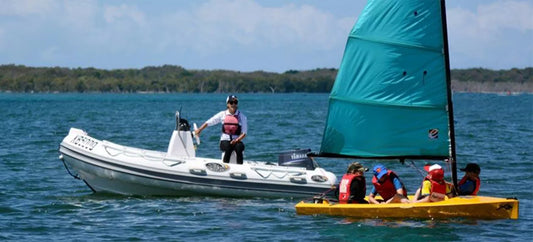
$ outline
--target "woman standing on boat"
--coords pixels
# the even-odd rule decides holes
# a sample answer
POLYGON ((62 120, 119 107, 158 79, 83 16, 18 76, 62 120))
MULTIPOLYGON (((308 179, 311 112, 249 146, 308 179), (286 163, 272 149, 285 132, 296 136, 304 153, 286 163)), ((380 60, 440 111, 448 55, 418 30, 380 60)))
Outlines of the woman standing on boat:
POLYGON ((199 135, 205 127, 216 125, 214 124, 222 123, 222 133, 220 139, 220 149, 224 152, 223 163, 229 163, 232 152, 235 151, 237 158, 237 164, 243 164, 243 153, 245 146, 242 141, 245 137, 247 132, 247 119, 245 115, 238 110, 238 98, 233 95, 227 96, 226 103, 227 109, 216 114, 205 122, 202 126, 195 130, 195 134, 199 135))

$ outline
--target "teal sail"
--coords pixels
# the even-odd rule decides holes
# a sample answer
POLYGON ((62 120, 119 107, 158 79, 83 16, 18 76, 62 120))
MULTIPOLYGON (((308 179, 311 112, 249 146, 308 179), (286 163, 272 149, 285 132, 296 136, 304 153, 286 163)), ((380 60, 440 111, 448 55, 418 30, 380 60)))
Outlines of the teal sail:
POLYGON ((329 98, 328 114, 322 140, 320 153, 324 155, 334 155, 367 158, 402 158, 443 159, 451 156, 453 129, 450 112, 449 69, 447 55, 447 44, 445 18, 441 9, 445 5, 438 0, 369 0, 348 38, 342 62, 329 98))

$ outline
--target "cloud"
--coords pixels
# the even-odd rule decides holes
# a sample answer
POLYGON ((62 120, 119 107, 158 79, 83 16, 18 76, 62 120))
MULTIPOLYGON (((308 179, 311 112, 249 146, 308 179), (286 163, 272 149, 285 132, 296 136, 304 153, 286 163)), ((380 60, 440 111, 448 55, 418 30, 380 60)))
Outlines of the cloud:
POLYGON ((288 69, 310 69, 320 67, 336 67, 340 61, 347 35, 354 22, 354 18, 339 18, 330 13, 309 5, 300 5, 289 3, 273 7, 268 7, 261 5, 254 1, 244 0, 215 0, 206 2, 187 12, 180 11, 168 16, 164 16, 160 21, 165 27, 159 43, 162 50, 174 49, 178 56, 186 56, 193 68, 209 68, 208 65, 224 68, 246 70, 264 69, 265 70, 284 71, 288 69))
POLYGON ((506 28, 513 29, 524 32, 533 30, 533 3, 524 1, 498 1, 493 3, 479 6, 478 11, 478 15, 479 17, 477 21, 479 27, 490 32, 495 32, 506 28))
POLYGON ((0 8, 0 16, 17 16, 21 17, 33 15, 39 15, 44 16, 55 11, 57 7, 57 1, 51 0, 2 0, 0 3, 1 7, 0 8))
POLYGON ((452 68, 482 67, 500 69, 516 67, 524 67, 533 65, 533 2, 521 1, 495 1, 488 3, 479 5, 475 10, 469 10, 462 8, 453 8, 448 10, 448 25, 451 56, 452 68))
MULTIPOLYGON (((334 12, 346 3, 339 3, 334 6, 317 1, 292 1, 258 2, 250 0, 225 0, 179 1, 174 4, 163 4, 159 2, 82 0, 75 1, 53 0, 0 0, 0 64, 15 63, 23 65, 112 68, 135 68, 151 65, 173 64, 196 69, 216 69, 284 71, 290 69, 311 69, 325 67, 338 67, 347 37, 359 10, 347 11, 341 16, 334 12)), ((533 46, 533 2, 516 0, 496 1, 482 2, 474 9, 464 8, 462 3, 447 9, 452 68, 486 67, 491 68, 502 68, 532 66, 533 46)))
POLYGON ((269 69, 283 70, 300 66, 305 62, 309 68, 329 66, 330 57, 315 58, 316 52, 331 52, 336 53, 333 58, 340 60, 346 36, 353 23, 353 18, 344 19, 310 5, 289 3, 267 7, 250 0, 211 0, 189 4, 184 9, 177 5, 171 6, 161 13, 151 11, 141 2, 113 2, 90 0, 81 1, 25 0, 9 0, 2 2, 6 7, 0 10, 0 22, 0 39, 0 53, 9 52, 8 61, 25 64, 44 63, 49 65, 90 66, 105 68, 139 67, 154 64, 174 64, 187 66, 194 68, 269 69), (306 59, 304 61, 292 62, 297 57, 306 59), (273 64, 278 67, 266 67, 273 64))
POLYGON ((243 0, 215 0, 207 2, 190 12, 178 12, 173 15, 163 17, 161 22, 173 23, 165 30, 172 35, 167 37, 167 44, 174 44, 178 47, 186 45, 206 54, 210 53, 227 51, 231 46, 239 46, 243 48, 272 48, 291 47, 303 50, 311 47, 317 49, 330 49, 338 44, 333 40, 340 36, 345 36, 353 23, 344 19, 339 20, 329 13, 323 12, 311 6, 304 5, 300 6, 289 4, 279 7, 264 7, 253 1, 243 0))
POLYGON ((135 25, 143 26, 146 25, 146 19, 145 14, 138 9, 137 6, 132 6, 124 4, 119 5, 121 6, 107 6, 105 7, 103 16, 107 23, 111 24, 119 22, 131 22, 135 25))
POLYGON ((60 23, 71 31, 76 32, 76 30, 81 31, 86 31, 89 29, 94 28, 95 21, 97 17, 98 11, 98 3, 94 0, 79 0, 75 1, 64 1, 62 7, 61 14, 54 20, 50 20, 58 24, 60 23))

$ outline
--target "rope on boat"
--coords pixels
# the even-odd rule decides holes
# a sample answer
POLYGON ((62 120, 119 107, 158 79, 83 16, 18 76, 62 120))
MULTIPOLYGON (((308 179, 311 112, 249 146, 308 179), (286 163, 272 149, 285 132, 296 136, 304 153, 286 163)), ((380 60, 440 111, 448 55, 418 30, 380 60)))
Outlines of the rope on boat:
MULTIPOLYGON (((451 184, 451 188, 450 189, 453 196, 458 196, 458 192, 456 188, 455 190, 455 186, 452 186, 454 185, 450 183, 445 181, 446 185, 449 186, 447 185, 451 184)), ((419 172, 420 175, 425 178, 426 176, 419 168, 415 166, 413 161, 411 159, 410 163, 412 163, 409 165, 419 172)), ((450 165, 447 161, 446 163, 448 164, 447 168, 450 169, 451 169, 450 165)))
POLYGON ((280 179, 282 179, 286 177, 287 176, 293 176, 297 177, 299 176, 306 175, 306 173, 304 172, 296 172, 298 171, 293 172, 284 170, 275 169, 257 168, 251 167, 250 169, 254 171, 263 178, 267 179, 269 177, 272 175, 277 178, 280 179), (277 173, 283 174, 281 175, 275 174, 277 173), (262 172, 265 172, 265 174, 260 173, 262 172))
POLYGON ((66 164, 66 161, 65 163, 63 155, 60 155, 59 158, 63 163, 65 168, 69 174, 70 175, 76 179, 81 180, 94 192, 96 192, 96 190, 88 183, 79 176, 79 174, 74 175, 70 170, 66 164))
POLYGON ((413 161, 414 160, 410 160, 410 164, 409 165, 417 171, 418 171, 418 172, 422 177, 426 177, 426 175, 417 167, 415 165, 413 161))
POLYGON ((317 203, 322 203, 323 200, 325 200, 331 203, 337 203, 338 201, 337 199, 333 199, 326 194, 330 193, 332 191, 336 190, 336 187, 332 187, 324 192, 310 198, 304 199, 306 201, 311 201, 316 204, 317 203))
POLYGON ((69 174, 70 175, 76 179, 81 180, 81 177, 80 179, 79 174, 74 175, 70 170, 66 164, 62 155, 60 155, 59 159, 60 157, 60 159, 63 163, 65 168, 69 174))
POLYGON ((115 157, 122 155, 130 157, 140 157, 145 159, 146 160, 157 162, 161 162, 166 165, 171 167, 185 163, 187 162, 183 161, 171 161, 164 156, 160 156, 148 155, 147 153, 151 151, 141 149, 133 148, 133 151, 127 149, 132 149, 130 148, 124 147, 116 148, 118 147, 113 147, 104 143, 103 146, 108 155, 115 157), (110 149, 111 149, 117 152, 111 152, 110 149), (167 163, 171 162, 171 164, 167 163))
POLYGON ((160 156, 147 155, 148 150, 138 149, 134 148, 134 151, 130 151, 125 147, 120 147, 123 149, 121 149, 104 144, 103 145, 105 150, 110 156, 115 157, 119 155, 122 155, 130 157, 140 157, 145 159, 147 160, 164 162, 165 158, 166 157, 160 156), (109 151, 109 149, 112 149, 118 152, 113 154, 109 151))
POLYGON ((186 163, 185 161, 179 161, 181 160, 175 161, 171 161, 167 159, 165 159, 161 162, 164 164, 170 167, 174 167, 174 166, 186 163), (169 163, 170 162, 172 163, 169 163))

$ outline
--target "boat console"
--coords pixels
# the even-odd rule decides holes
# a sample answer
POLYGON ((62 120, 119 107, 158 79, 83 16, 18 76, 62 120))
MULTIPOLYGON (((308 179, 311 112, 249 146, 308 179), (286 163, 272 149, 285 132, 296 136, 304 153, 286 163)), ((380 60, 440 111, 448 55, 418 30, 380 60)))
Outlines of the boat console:
MULTIPOLYGON (((193 135, 190 129, 190 125, 186 119, 180 118, 179 112, 176 112, 176 127, 172 134, 169 144, 167 154, 170 157, 196 157, 195 150, 195 146, 193 142, 193 135)), ((198 144, 200 142, 196 139, 198 144)))

